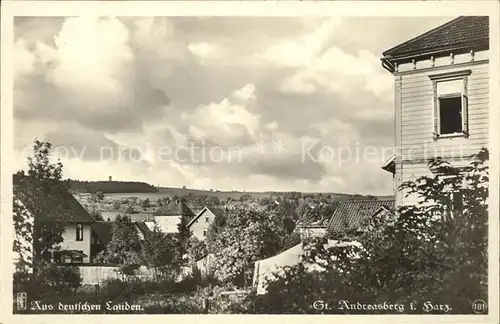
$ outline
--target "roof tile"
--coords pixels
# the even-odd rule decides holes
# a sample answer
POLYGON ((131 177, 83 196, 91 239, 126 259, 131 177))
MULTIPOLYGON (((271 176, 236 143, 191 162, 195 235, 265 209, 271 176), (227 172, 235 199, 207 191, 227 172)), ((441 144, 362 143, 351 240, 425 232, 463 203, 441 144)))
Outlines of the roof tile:
POLYGON ((196 217, 195 216, 193 212, 182 199, 178 199, 180 200, 174 200, 170 203, 167 205, 165 205, 156 210, 157 211, 153 214, 156 216, 186 216, 192 218, 196 217))
POLYGON ((489 16, 462 16, 452 20, 449 22, 385 51, 383 54, 384 57, 389 58, 414 54, 440 49, 447 50, 459 46, 489 45, 489 16))
POLYGON ((331 233, 344 233, 350 230, 359 228, 361 225, 363 220, 373 215, 380 207, 384 206, 392 211, 395 206, 395 200, 353 200, 351 201, 341 201, 332 216, 328 224, 328 231, 331 233))
MULTIPOLYGON (((46 222, 86 223, 91 223, 95 222, 94 218, 91 216, 61 182, 54 181, 49 187, 48 191, 39 190, 40 199, 44 201, 40 209, 39 221, 46 222)), ((35 210, 30 196, 35 194, 37 190, 34 178, 17 174, 13 178, 13 186, 14 196, 21 201, 28 211, 33 214, 35 210)))

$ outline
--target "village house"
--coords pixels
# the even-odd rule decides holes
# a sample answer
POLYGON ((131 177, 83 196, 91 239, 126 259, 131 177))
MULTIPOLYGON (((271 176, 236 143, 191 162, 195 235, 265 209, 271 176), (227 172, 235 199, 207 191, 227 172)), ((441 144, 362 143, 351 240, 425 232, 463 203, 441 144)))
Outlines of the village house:
MULTIPOLYGON (((184 216, 189 224, 196 216, 192 210, 188 207, 184 200, 180 199, 175 199, 167 205, 162 206, 155 211, 154 216, 156 222, 161 230, 166 233, 178 233, 178 225, 184 216)), ((152 222, 148 222, 150 227, 152 222)))
MULTIPOLYGON (((95 221, 93 217, 86 211, 68 190, 59 183, 55 182, 48 187, 50 191, 42 190, 37 190, 36 184, 30 177, 19 175, 14 175, 13 180, 13 189, 14 195, 13 199, 19 204, 24 207, 30 218, 29 220, 33 225, 34 217, 38 223, 58 223, 63 224, 64 229, 63 236, 63 241, 59 246, 59 250, 49 251, 43 251, 42 256, 46 261, 61 263, 89 263, 94 256, 92 248, 92 243, 97 239, 97 235, 92 226, 95 221), (37 201, 41 201, 44 207, 37 208, 34 197, 37 201)), ((24 241, 23 244, 31 244, 24 241)))
POLYGON ((365 221, 370 218, 381 217, 386 214, 394 212, 395 204, 395 199, 388 199, 386 200, 363 200, 341 201, 328 222, 326 231, 328 232, 330 238, 340 239, 348 235, 356 235, 359 231, 365 221))
POLYGON ((208 232, 208 229, 218 216, 220 218, 224 217, 224 212, 221 208, 208 207, 204 207, 198 214, 188 225, 188 227, 191 231, 193 236, 200 240, 204 240, 208 232))
MULTIPOLYGON (((394 174, 394 184, 396 189, 403 182, 431 174, 427 165, 429 159, 440 157, 448 161, 455 167, 464 167, 482 147, 488 147, 489 79, 489 16, 462 16, 388 50, 383 53, 382 64, 384 68, 394 75, 395 99, 394 114, 396 154, 382 168, 394 174)), ((403 192, 396 190, 397 205, 416 203, 416 197, 405 197, 403 192)))
POLYGON ((302 240, 311 238, 322 237, 327 235, 327 226, 330 218, 326 218, 315 222, 301 222, 297 224, 294 230, 295 232, 299 233, 302 240))

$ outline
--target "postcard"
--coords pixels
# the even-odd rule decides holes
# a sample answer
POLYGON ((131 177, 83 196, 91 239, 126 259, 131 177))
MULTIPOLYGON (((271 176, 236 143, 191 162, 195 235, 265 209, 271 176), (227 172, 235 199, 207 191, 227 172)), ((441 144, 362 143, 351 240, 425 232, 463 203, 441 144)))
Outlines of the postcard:
POLYGON ((330 1, 164 1, 136 2, 121 1, 73 2, 9 1, 2 4, 1 212, 2 322, 107 322, 164 321, 366 322, 498 323, 499 203, 499 3, 495 1, 330 1))

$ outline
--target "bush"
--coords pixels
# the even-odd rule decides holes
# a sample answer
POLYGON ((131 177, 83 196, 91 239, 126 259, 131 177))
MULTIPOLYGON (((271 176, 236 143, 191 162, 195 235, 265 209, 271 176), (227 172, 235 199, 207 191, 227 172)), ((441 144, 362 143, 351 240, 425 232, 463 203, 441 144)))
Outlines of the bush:
POLYGON ((129 290, 127 286, 127 283, 118 279, 109 279, 104 282, 100 291, 102 295, 110 298, 111 299, 119 299, 123 297, 128 297, 127 295, 129 290))
POLYGON ((80 287, 82 280, 79 270, 76 266, 62 266, 51 263, 46 263, 41 265, 40 265, 31 284, 40 287, 36 290, 42 294, 47 293, 51 294, 56 292, 67 293, 74 289, 80 287))
POLYGON ((179 292, 183 293, 192 292, 202 285, 203 280, 201 272, 195 267, 194 266, 192 273, 184 278, 179 282, 175 284, 174 288, 175 292, 179 292))
POLYGON ((285 270, 283 275, 269 285, 267 294, 256 299, 256 311, 260 313, 318 313, 322 312, 376 314, 404 313, 469 314, 473 312, 471 305, 475 299, 487 300, 488 293, 487 279, 488 167, 483 164, 488 158, 488 152, 483 149, 465 172, 461 172, 443 161, 430 161, 429 166, 437 171, 435 176, 429 177, 423 176, 416 180, 404 183, 401 188, 419 197, 422 201, 412 205, 399 206, 395 213, 382 214, 377 217, 368 214, 359 234, 352 236, 350 240, 362 243, 362 248, 350 245, 327 248, 320 239, 305 243, 304 263, 314 264, 324 270, 313 272, 302 264, 285 270), (377 305, 376 309, 341 309, 337 304, 341 301, 377 305), (318 300, 331 301, 331 309, 316 310, 311 305, 318 300), (425 309, 424 303, 430 300, 436 304, 448 304, 448 309, 425 309), (405 309, 380 309, 378 305, 389 302, 393 304, 405 305, 405 309))
POLYGON ((20 272, 15 272, 13 280, 13 288, 14 292, 25 292, 30 296, 36 297, 51 294, 67 294, 72 292, 81 286, 82 279, 77 267, 71 266, 59 266, 52 263, 44 263, 39 266, 35 274, 28 274, 20 272))

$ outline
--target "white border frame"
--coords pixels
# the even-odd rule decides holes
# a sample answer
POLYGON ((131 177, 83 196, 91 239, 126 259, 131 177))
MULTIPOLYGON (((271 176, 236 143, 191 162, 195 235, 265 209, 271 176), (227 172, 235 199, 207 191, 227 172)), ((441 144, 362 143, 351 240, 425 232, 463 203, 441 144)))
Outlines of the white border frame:
POLYGON ((1 7, 1 56, 1 138, 0 155, 2 159, 1 176, 1 215, 5 220, 0 228, 1 245, 2 277, 0 291, 2 295, 0 306, 1 319, 7 323, 34 323, 57 322, 88 323, 101 322, 125 324, 135 322, 140 318, 152 323, 179 322, 204 323, 208 321, 241 323, 253 320, 271 323, 348 323, 366 322, 377 323, 418 323, 422 322, 435 323, 499 323, 499 305, 498 293, 499 281, 498 255, 499 237, 499 149, 500 121, 499 92, 500 84, 499 77, 500 65, 499 40, 500 36, 499 21, 499 1, 453 1, 452 5, 444 1, 319 1, 178 1, 165 2, 157 1, 98 1, 3 1, 1 7), (11 241, 5 238, 12 237, 13 223, 8 221, 12 212, 12 175, 8 173, 11 169, 13 152, 13 67, 13 16, 75 16, 84 14, 118 16, 319 16, 437 16, 490 15, 490 96, 491 100, 490 119, 490 200, 489 255, 489 315, 326 315, 322 316, 296 315, 80 315, 12 315, 12 270, 11 241))

